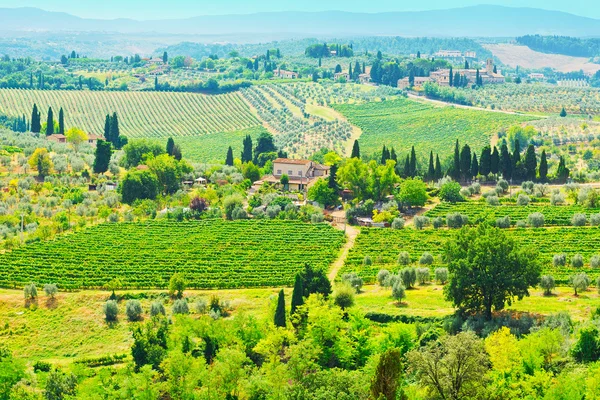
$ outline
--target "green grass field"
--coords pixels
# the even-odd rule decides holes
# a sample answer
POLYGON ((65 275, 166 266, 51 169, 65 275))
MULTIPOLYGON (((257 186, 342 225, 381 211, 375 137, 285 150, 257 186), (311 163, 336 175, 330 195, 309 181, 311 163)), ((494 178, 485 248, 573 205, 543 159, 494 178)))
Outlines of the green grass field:
MULTIPOLYGON (((444 229, 427 229, 423 230, 407 229, 397 230, 370 228, 362 228, 354 246, 350 251, 341 273, 350 272, 357 272, 369 283, 374 282, 378 271, 384 268, 394 272, 402 268, 397 263, 398 254, 402 251, 408 252, 414 265, 418 265, 418 260, 425 251, 433 254, 435 261, 431 268, 442 267, 441 256, 444 243, 453 235, 455 231, 444 229), (363 265, 366 256, 370 257, 373 265, 363 265)), ((600 227, 555 227, 551 228, 525 229, 511 229, 506 232, 522 246, 531 246, 538 251, 544 274, 551 274, 560 284, 567 284, 571 274, 578 272, 586 272, 594 283, 600 272, 589 267, 589 257, 600 253, 598 245, 600 238, 600 227), (568 261, 574 254, 582 254, 585 266, 581 268, 575 268, 568 266, 555 268, 551 265, 554 254, 566 253, 568 261)))
MULTIPOLYGON (((260 126, 260 122, 238 92, 221 95, 205 95, 192 93, 146 92, 77 91, 0 89, 0 114, 11 116, 25 115, 29 117, 34 103, 38 106, 42 114, 42 121, 45 121, 48 107, 52 107, 56 120, 60 108, 64 108, 67 127, 77 126, 89 133, 102 134, 106 115, 117 111, 120 121, 121 133, 130 138, 146 137, 151 138, 186 137, 201 137, 208 134, 219 134, 225 132, 234 132, 260 126)), ((214 147, 215 138, 211 138, 208 145, 214 147)))
POLYGON ((325 224, 311 224, 293 221, 261 220, 224 221, 219 219, 187 222, 152 221, 136 223, 104 224, 48 241, 35 243, 0 255, 0 285, 6 287, 21 286, 28 283, 55 283, 61 288, 102 288, 114 279, 120 279, 123 288, 165 288, 173 272, 184 274, 190 288, 231 288, 292 285, 296 273, 307 263, 316 268, 326 269, 337 256, 344 239, 344 233, 325 224))
POLYGON ((452 152, 456 139, 462 144, 467 144, 477 151, 489 143, 492 136, 505 128, 533 119, 528 117, 450 107, 438 107, 406 99, 398 99, 382 102, 373 102, 362 104, 335 104, 331 106, 343 114, 351 123, 362 129, 363 133, 359 140, 362 154, 371 154, 381 151, 382 146, 394 147, 399 156, 404 156, 414 145, 417 152, 423 157, 431 151, 439 153, 441 159, 452 152))

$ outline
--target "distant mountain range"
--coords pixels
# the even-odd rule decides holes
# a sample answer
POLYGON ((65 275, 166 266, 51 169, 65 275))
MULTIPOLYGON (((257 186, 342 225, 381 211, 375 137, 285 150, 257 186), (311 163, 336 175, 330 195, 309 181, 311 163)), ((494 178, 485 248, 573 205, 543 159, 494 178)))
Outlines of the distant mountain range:
POLYGON ((203 35, 245 34, 254 35, 280 33, 283 37, 332 36, 373 36, 386 35, 414 37, 418 36, 441 37, 511 37, 531 34, 588 37, 600 36, 600 20, 560 12, 529 8, 516 8, 488 5, 430 11, 412 12, 356 13, 336 11, 320 12, 280 12, 237 15, 203 16, 173 20, 140 21, 129 19, 101 20, 80 18, 66 13, 50 12, 35 8, 0 8, 0 31, 12 32, 17 31, 80 32, 145 33, 203 35))

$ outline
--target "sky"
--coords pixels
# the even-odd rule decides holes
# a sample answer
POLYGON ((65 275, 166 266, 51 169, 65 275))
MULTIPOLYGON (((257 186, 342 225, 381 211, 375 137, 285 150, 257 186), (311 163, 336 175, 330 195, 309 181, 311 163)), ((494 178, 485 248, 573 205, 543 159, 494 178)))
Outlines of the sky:
POLYGON ((420 2, 401 0, 379 0, 375 2, 360 0, 198 0, 41 0, 0 0, 0 7, 36 7, 51 11, 60 11, 86 18, 99 18, 103 19, 128 18, 143 20, 174 18, 183 18, 202 15, 229 14, 243 14, 273 11, 321 11, 338 10, 356 12, 416 11, 461 7, 482 4, 492 4, 516 7, 529 7, 568 12, 577 15, 600 19, 600 2, 593 0, 431 0, 420 2))

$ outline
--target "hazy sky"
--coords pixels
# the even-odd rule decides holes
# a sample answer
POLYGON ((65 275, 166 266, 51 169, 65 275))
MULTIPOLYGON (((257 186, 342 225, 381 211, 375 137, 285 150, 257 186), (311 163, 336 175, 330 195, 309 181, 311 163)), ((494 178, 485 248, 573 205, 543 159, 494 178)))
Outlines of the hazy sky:
POLYGON ((475 5, 484 3, 520 7, 531 7, 563 11, 579 15, 600 19, 600 2, 595 0, 430 0, 419 2, 403 0, 380 0, 376 2, 360 0, 214 0, 49 0, 0 0, 0 7, 36 7, 52 11, 62 11, 83 17, 108 19, 122 17, 140 19, 182 18, 200 15, 215 14, 251 13, 269 11, 316 11, 337 10, 361 12, 400 11, 414 11, 430 9, 442 9, 475 5))

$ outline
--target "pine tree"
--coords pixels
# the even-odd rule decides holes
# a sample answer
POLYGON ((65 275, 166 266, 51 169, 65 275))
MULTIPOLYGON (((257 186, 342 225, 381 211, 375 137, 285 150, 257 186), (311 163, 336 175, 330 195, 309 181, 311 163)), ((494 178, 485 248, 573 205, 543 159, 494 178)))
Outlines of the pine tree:
POLYGON ((171 156, 173 155, 173 149, 175 145, 173 138, 169 137, 167 141, 166 148, 166 153, 171 156))
POLYGON ((435 179, 438 180, 442 178, 443 176, 440 159, 438 154, 436 154, 435 173, 435 179))
POLYGON ((429 162, 427 176, 427 180, 434 180, 435 178, 435 169, 434 162, 433 153, 431 150, 430 153, 429 162))
POLYGON ((93 165, 93 173, 105 173, 108 169, 112 152, 112 146, 110 142, 102 140, 98 140, 96 145, 95 154, 95 159, 93 165))
POLYGON ((462 149, 460 155, 460 172, 463 179, 468 180, 470 176, 471 172, 471 160, 472 160, 470 147, 466 143, 462 149))
POLYGON ((233 151, 231 146, 229 146, 226 157, 225 164, 229 166, 233 166, 233 161, 234 163, 233 156, 233 151))
POLYGON ((40 133, 41 129, 41 123, 40 119, 41 117, 36 104, 33 105, 31 120, 31 132, 36 133, 40 133))
POLYGON ((479 167, 477 157, 475 152, 473 152, 473 157, 471 163, 471 177, 477 177, 479 171, 479 167))
POLYGON ((500 160, 500 156, 498 150, 496 146, 494 146, 491 156, 490 167, 490 172, 495 175, 498 174, 499 170, 500 160))
POLYGON ((479 164, 479 172, 482 176, 486 176, 490 174, 491 170, 491 150, 489 146, 485 146, 482 150, 482 151, 479 164))
POLYGON ((304 303, 303 293, 304 291, 302 278, 300 274, 296 274, 293 292, 291 302, 291 309, 290 316, 296 313, 297 308, 303 305, 304 303))
POLYGON ((539 175, 540 181, 545 182, 547 179, 548 167, 546 154, 545 150, 542 150, 539 167, 539 175))
POLYGON ((64 135, 65 133, 65 129, 64 112, 62 106, 59 111, 59 133, 64 135))
POLYGON ((280 327, 286 327, 285 303, 284 293, 283 289, 281 289, 279 293, 278 299, 277 306, 274 318, 274 322, 275 326, 280 327))
POLYGON ((360 158, 360 149, 358 140, 355 140, 353 146, 351 154, 351 158, 360 158))
POLYGON ((415 177, 417 174, 417 167, 416 154, 414 146, 414 144, 411 149, 410 160, 410 175, 411 177, 415 177))
POLYGON ((53 112, 51 107, 49 107, 47 118, 46 134, 47 136, 50 135, 54 134, 54 123, 53 112))
POLYGON ((534 147, 531 143, 526 150, 525 159, 525 167, 527 171, 527 179, 531 181, 535 180, 536 178, 537 161, 534 147))

